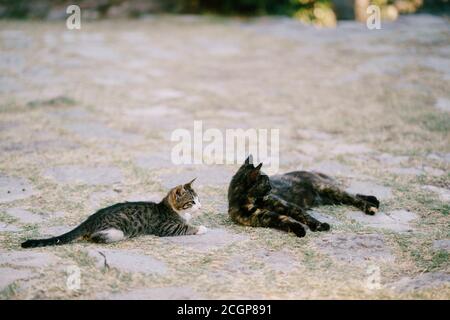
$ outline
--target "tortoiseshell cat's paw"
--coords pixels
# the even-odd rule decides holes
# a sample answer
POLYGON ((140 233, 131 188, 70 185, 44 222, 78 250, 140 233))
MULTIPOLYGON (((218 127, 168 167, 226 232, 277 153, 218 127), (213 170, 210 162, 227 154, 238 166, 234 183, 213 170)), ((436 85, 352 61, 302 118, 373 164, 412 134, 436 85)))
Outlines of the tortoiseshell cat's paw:
POLYGON ((319 224, 311 226, 310 225, 310 230, 314 232, 327 231, 331 230, 330 229, 330 225, 327 223, 319 223, 319 224))
POLYGON ((304 227, 299 223, 292 226, 291 227, 291 231, 298 237, 304 237, 306 235, 306 231, 304 227))
POLYGON ((373 215, 377 212, 380 204, 379 200, 374 196, 369 195, 365 195, 357 194, 356 196, 361 199, 368 203, 364 211, 366 214, 373 215))
POLYGON ((207 233, 208 229, 204 226, 199 226, 197 231, 196 234, 197 235, 199 235, 207 233))
POLYGON ((327 223, 321 223, 316 230, 317 231, 329 231, 330 229, 330 225, 327 223))
POLYGON ((379 208, 380 203, 378 199, 374 196, 370 195, 365 195, 357 194, 356 196, 361 199, 362 199, 367 202, 374 206, 374 207, 379 208))

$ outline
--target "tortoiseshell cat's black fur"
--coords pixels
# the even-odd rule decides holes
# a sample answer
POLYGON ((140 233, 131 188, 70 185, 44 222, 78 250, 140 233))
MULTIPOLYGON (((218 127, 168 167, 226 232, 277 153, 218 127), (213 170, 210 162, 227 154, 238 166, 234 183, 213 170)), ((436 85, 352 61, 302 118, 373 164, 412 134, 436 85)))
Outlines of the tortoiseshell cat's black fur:
POLYGON ((172 236, 202 234, 208 230, 203 226, 195 227, 188 224, 190 217, 189 211, 200 209, 200 203, 197 195, 191 185, 195 179, 188 183, 174 187, 160 203, 148 202, 131 202, 119 203, 100 210, 95 213, 73 230, 63 235, 47 239, 29 240, 22 243, 22 247, 26 248, 65 244, 78 239, 83 239, 99 243, 108 243, 142 235, 172 236))
POLYGON ((269 227, 295 233, 299 237, 305 236, 306 232, 303 225, 307 225, 311 231, 327 231, 331 227, 326 223, 322 223, 307 213, 307 209, 320 205, 342 204, 351 205, 370 215, 374 215, 380 205, 376 197, 364 195, 352 195, 341 189, 336 185, 333 179, 322 173, 299 171, 269 177, 261 173, 262 163, 254 167, 251 155, 233 177, 228 190, 229 214, 233 221, 241 225, 257 227, 269 227))

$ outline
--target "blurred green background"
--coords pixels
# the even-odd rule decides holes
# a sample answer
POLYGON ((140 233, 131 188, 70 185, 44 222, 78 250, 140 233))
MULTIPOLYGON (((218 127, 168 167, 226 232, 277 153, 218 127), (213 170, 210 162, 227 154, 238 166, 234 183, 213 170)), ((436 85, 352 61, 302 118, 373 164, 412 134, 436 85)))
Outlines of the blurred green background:
POLYGON ((79 5, 85 18, 99 19, 104 18, 120 18, 137 17, 159 13, 192 14, 215 14, 237 16, 245 16, 278 15, 291 17, 306 23, 321 26, 331 27, 336 25, 336 20, 355 20, 366 21, 366 8, 371 4, 379 5, 383 20, 395 20, 399 14, 408 14, 418 12, 429 12, 448 16, 450 7, 450 0, 81 0, 77 1, 57 0, 0 0, 0 18, 7 18, 22 19, 27 18, 55 20, 66 18, 65 8, 70 4, 75 4, 79 5))

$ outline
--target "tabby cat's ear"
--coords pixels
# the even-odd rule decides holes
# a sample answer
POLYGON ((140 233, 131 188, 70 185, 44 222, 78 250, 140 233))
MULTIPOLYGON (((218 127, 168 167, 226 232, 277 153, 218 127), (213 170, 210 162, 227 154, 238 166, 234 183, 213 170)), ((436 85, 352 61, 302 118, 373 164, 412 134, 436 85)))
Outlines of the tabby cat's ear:
POLYGON ((252 157, 251 153, 245 161, 245 163, 246 165, 253 164, 253 155, 252 157))
POLYGON ((255 169, 255 170, 260 171, 261 168, 263 164, 262 161, 255 169))
POLYGON ((196 179, 195 177, 193 180, 192 180, 188 183, 185 185, 191 186, 192 184, 196 179))
POLYGON ((175 187, 174 192, 175 196, 178 197, 184 194, 185 191, 183 185, 178 185, 180 186, 175 187))

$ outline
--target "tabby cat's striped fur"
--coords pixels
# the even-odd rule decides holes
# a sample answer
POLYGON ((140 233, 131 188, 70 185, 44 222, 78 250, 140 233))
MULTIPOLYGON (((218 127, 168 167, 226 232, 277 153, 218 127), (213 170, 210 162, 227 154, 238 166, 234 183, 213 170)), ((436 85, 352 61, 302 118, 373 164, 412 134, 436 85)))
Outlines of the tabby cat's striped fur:
POLYGON ((160 203, 148 202, 130 202, 120 203, 101 209, 95 213, 73 230, 63 235, 47 239, 32 240, 28 240, 21 244, 23 248, 37 247, 55 245, 62 245, 79 239, 83 239, 94 242, 101 243, 108 243, 142 235, 172 236, 185 235, 192 235, 205 233, 207 230, 204 226, 196 227, 187 224, 190 217, 190 212, 199 209, 201 206, 196 193, 191 186, 195 179, 188 183, 174 187, 160 203))

